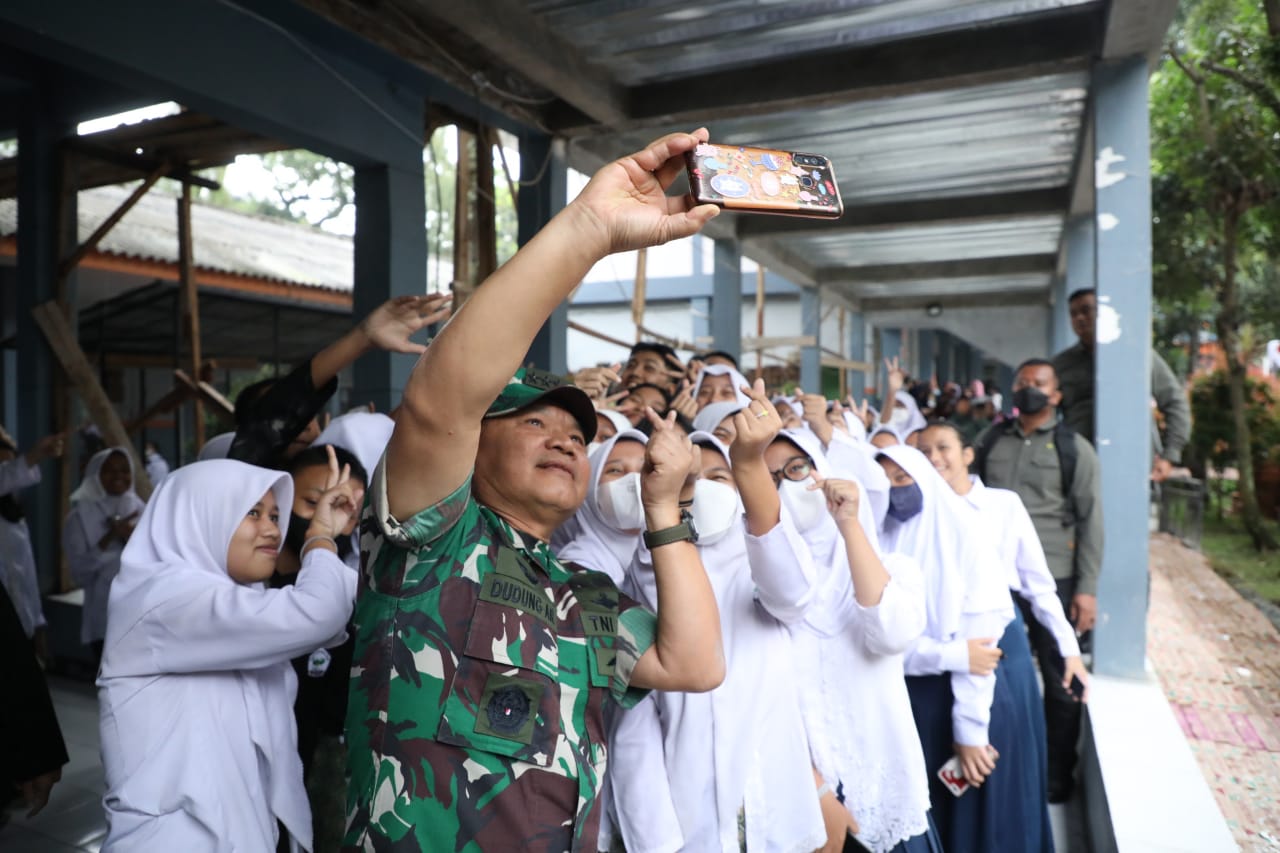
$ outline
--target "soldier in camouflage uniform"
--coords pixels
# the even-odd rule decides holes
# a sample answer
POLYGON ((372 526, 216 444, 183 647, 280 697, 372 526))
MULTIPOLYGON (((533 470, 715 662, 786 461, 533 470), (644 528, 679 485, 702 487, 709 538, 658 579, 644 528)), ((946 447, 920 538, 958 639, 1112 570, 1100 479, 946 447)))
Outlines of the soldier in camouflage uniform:
POLYGON ((721 683, 724 667, 714 595, 691 540, 683 539, 680 493, 691 486, 696 457, 686 436, 657 415, 641 479, 647 529, 658 538, 652 552, 663 602, 660 617, 620 594, 607 575, 560 564, 546 545, 552 531, 573 514, 587 493, 586 446, 596 430, 596 415, 585 393, 537 371, 516 370, 538 328, 598 259, 609 253, 656 244, 696 232, 715 210, 665 198, 664 189, 680 170, 683 153, 707 138, 705 131, 667 136, 634 155, 606 166, 542 232, 484 284, 429 348, 408 380, 391 442, 374 475, 362 528, 363 574, 355 615, 356 641, 347 729, 351 783, 346 850, 594 851, 600 816, 596 798, 608 755, 601 714, 608 700, 628 707, 650 690, 709 690, 721 683))

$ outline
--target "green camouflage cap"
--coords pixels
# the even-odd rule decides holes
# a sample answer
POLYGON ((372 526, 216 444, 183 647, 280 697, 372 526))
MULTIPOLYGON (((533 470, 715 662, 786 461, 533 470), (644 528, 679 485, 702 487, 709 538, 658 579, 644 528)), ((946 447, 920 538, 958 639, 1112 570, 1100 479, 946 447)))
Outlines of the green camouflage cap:
POLYGON ((487 410, 485 417, 495 417, 507 415, 540 403, 551 404, 561 408, 573 415, 582 430, 586 442, 594 440, 597 429, 597 419, 594 406, 585 392, 552 373, 531 367, 525 367, 518 370, 487 410))

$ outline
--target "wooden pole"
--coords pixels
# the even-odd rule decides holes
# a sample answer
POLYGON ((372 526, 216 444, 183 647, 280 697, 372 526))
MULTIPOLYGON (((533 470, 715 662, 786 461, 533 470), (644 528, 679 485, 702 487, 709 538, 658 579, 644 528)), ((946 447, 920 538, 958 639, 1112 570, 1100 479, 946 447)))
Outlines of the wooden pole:
POLYGON ((476 241, 477 257, 476 280, 477 286, 491 275, 497 268, 496 203, 494 191, 493 132, 490 128, 480 127, 476 137, 476 241))
POLYGON ((163 164, 148 175, 144 180, 116 210, 112 212, 84 243, 80 244, 72 253, 61 260, 58 271, 60 277, 66 277, 89 252, 93 250, 106 235, 150 189, 155 183, 169 171, 169 167, 163 164))
POLYGON ((631 307, 632 320, 636 328, 636 341, 639 342, 642 338, 647 286, 647 249, 642 247, 637 251, 636 260, 636 269, 633 284, 633 295, 631 307))
POLYGON ((453 260, 454 264, 453 285, 455 310, 461 307, 474 291, 475 284, 472 259, 475 242, 475 223, 471 201, 475 180, 473 150, 479 145, 473 133, 457 125, 457 161, 455 175, 455 198, 453 224, 454 232, 453 260))
POLYGON ((32 310, 33 316, 72 385, 80 396, 91 418, 101 431, 104 439, 109 446, 126 448, 133 460, 135 492, 145 500, 151 495, 152 486, 144 464, 89 362, 75 340, 69 325, 55 302, 51 301, 37 306, 32 310))
MULTIPOLYGON (((180 298, 182 302, 182 322, 188 346, 191 375, 198 377, 201 369, 202 355, 198 289, 194 274, 191 220, 191 188, 189 184, 183 183, 181 196, 177 200, 180 298)), ((204 406, 200 396, 194 396, 193 403, 195 447, 204 447, 205 439, 204 406)))
MULTIPOLYGON (((761 265, 757 265, 756 292, 756 338, 764 338, 765 278, 765 268, 761 265)), ((763 377, 763 350, 757 350, 757 361, 754 379, 759 379, 763 377)))

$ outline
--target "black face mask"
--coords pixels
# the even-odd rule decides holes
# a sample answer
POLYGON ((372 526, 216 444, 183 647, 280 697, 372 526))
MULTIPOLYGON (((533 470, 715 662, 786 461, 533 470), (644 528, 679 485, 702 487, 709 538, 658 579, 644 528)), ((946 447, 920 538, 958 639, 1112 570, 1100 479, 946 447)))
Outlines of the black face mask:
POLYGON ((1033 415, 1039 413, 1049 406, 1049 396, 1038 389, 1030 386, 1026 386, 1015 391, 1012 396, 1013 405, 1022 413, 1033 415))
MULTIPOLYGON (((306 533, 313 519, 304 518, 291 511, 288 529, 284 543, 286 547, 296 554, 301 555, 301 550, 306 541, 306 533)), ((345 560, 354 550, 351 536, 340 534, 335 537, 339 559, 345 560)))

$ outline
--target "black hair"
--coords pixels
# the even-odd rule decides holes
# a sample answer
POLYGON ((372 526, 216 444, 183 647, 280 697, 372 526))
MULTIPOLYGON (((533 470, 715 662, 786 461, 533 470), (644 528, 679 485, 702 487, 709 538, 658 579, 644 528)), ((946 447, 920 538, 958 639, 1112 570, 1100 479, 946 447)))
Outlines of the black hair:
POLYGON ((661 395, 663 402, 662 407, 664 411, 658 414, 664 414, 666 408, 670 405, 671 397, 666 389, 652 383, 639 383, 627 389, 629 395, 637 390, 646 388, 658 391, 661 395))
MULTIPOLYGON (((326 445, 307 447, 290 459, 286 470, 291 476, 306 468, 319 466, 328 467, 328 459, 326 445)), ((349 451, 336 445, 332 445, 339 466, 350 465, 350 476, 365 486, 368 487, 368 475, 356 456, 349 451)))
POLYGON ((1027 367, 1032 367, 1045 366, 1050 368, 1054 374, 1055 382, 1058 379, 1056 369, 1052 361, 1042 358, 1037 357, 1028 359, 1018 365, 1015 371, 1015 376, 1027 367))
POLYGON ((696 356, 705 362, 712 357, 719 357, 728 360, 735 369, 739 369, 738 360, 731 353, 721 350, 714 350, 696 356))
POLYGON ((973 443, 964 434, 955 423, 945 420, 938 420, 928 423, 925 429, 940 428, 945 428, 950 430, 954 433, 962 448, 972 447, 973 443))
POLYGON ((264 396, 277 381, 274 377, 252 383, 244 388, 237 394, 234 406, 234 413, 237 426, 243 426, 251 419, 255 405, 260 398, 264 396))
POLYGON ((1095 288, 1081 288, 1071 292, 1068 296, 1067 301, 1069 304, 1082 297, 1088 295, 1092 295, 1096 297, 1096 292, 1095 288))
POLYGON ((659 355, 673 369, 684 370, 684 364, 674 349, 668 345, 655 342, 642 341, 637 343, 631 348, 630 355, 634 356, 642 352, 651 352, 659 355))

